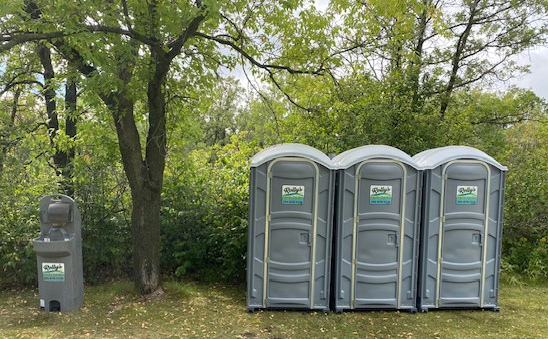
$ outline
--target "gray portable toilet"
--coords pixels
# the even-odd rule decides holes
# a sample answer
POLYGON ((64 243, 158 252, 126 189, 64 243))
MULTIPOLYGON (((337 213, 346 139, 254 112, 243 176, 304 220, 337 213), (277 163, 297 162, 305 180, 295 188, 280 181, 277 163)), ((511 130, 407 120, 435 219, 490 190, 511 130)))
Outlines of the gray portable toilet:
POLYGON ((84 294, 83 287, 82 247, 81 234, 81 219, 79 211, 73 199, 64 195, 49 195, 42 198, 39 203, 41 226, 41 232, 39 237, 33 240, 34 248, 37 255, 39 296, 40 300, 40 309, 46 311, 71 311, 80 307, 83 303, 84 294))
POLYGON ((507 168, 480 150, 465 146, 449 146, 424 151, 413 157, 424 171, 423 206, 422 214, 418 298, 418 307, 422 312, 432 308, 481 308, 498 310, 498 295, 505 175, 507 168))
POLYGON ((332 229, 332 218, 334 183, 334 172, 331 160, 323 153, 312 147, 300 144, 281 144, 266 149, 256 154, 251 161, 249 192, 249 223, 247 269, 247 309, 252 312, 256 309, 267 308, 329 310, 330 268, 332 229))
POLYGON ((335 232, 333 304, 336 311, 359 309, 395 309, 416 311, 416 291, 418 244, 420 210, 421 176, 417 165, 408 154, 396 148, 382 145, 368 145, 349 150, 334 158, 333 162, 338 168, 337 174, 335 232))

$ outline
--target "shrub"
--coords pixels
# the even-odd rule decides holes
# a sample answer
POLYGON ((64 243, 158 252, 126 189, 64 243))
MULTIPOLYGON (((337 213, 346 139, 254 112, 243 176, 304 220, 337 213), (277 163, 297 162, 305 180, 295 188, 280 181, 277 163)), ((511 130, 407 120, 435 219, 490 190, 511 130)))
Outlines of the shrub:
POLYGON ((241 281, 245 279, 245 259, 247 238, 249 159, 258 150, 234 137, 231 144, 221 147, 214 147, 209 150, 195 150, 183 157, 175 157, 171 159, 172 165, 166 176, 164 191, 162 214, 163 229, 162 240, 162 262, 165 272, 170 272, 178 276, 192 274, 207 280, 216 280, 241 281))

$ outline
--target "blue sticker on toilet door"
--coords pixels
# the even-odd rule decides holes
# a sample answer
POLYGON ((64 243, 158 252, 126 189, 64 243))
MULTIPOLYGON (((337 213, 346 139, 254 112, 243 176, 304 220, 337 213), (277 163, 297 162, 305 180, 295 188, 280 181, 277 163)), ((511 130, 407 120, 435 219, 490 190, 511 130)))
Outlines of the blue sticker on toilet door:
POLYGON ((456 204, 459 205, 476 205, 478 200, 478 186, 457 186, 456 200, 456 204))
POLYGON ((282 204, 299 205, 304 205, 305 190, 305 186, 287 185, 282 185, 282 204))
POLYGON ((370 196, 369 203, 372 205, 392 205, 392 186, 388 185, 370 185, 370 196))

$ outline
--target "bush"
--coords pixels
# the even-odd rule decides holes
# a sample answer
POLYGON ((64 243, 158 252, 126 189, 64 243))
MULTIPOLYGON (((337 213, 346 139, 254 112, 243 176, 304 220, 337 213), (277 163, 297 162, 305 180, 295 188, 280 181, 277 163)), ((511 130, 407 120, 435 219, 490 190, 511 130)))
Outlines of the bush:
POLYGON ((107 166, 97 163, 87 165, 87 176, 80 176, 76 189, 76 198, 82 217, 82 239, 85 282, 89 284, 97 284, 111 279, 130 276, 132 271, 131 223, 130 219, 131 203, 127 180, 120 166, 107 166))
POLYGON ((520 274, 524 274, 531 278, 548 277, 548 255, 546 241, 548 234, 548 159, 546 155, 548 151, 548 144, 542 140, 548 140, 548 128, 542 124, 534 123, 525 123, 512 129, 507 132, 506 147, 500 161, 508 166, 505 199, 505 212, 503 246, 503 255, 509 266, 511 271, 520 274))
POLYGON ((190 274, 208 280, 243 281, 245 276, 247 232, 248 226, 248 197, 249 159, 258 150, 234 137, 231 144, 221 147, 214 147, 209 150, 196 150, 184 156, 170 159, 172 165, 166 174, 164 190, 162 214, 162 263, 164 271, 179 276, 190 274))
POLYGON ((515 242, 511 241, 507 241, 504 259, 505 263, 502 265, 502 269, 507 272, 523 275, 529 280, 536 281, 544 280, 548 275, 548 252, 547 237, 533 240, 522 238, 515 242))
POLYGON ((37 272, 36 257, 33 248, 32 239, 38 237, 40 226, 38 207, 38 203, 41 197, 55 189, 56 183, 55 176, 49 171, 28 173, 24 167, 18 168, 13 167, 4 169, 2 176, 9 176, 11 180, 0 180, 0 193, 2 197, 0 201, 0 288, 17 284, 28 285, 35 285, 37 280, 37 272))

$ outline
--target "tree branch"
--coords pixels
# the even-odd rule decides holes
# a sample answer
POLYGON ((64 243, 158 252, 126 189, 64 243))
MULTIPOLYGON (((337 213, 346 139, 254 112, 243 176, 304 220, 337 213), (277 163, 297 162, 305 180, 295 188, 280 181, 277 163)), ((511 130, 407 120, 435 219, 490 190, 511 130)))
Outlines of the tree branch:
POLYGON ((283 90, 281 86, 276 80, 274 76, 274 73, 269 70, 268 69, 269 75, 269 77, 274 84, 287 99, 289 101, 295 106, 307 112, 311 113, 313 110, 309 108, 307 108, 299 104, 294 100, 292 99, 290 95, 283 90))
POLYGON ((156 47, 162 45, 158 41, 140 34, 132 29, 126 30, 119 27, 106 26, 102 25, 84 25, 81 30, 72 33, 68 33, 61 31, 45 33, 27 32, 19 32, 15 34, 3 35, 0 37, 0 41, 4 41, 6 42, 0 45, 0 53, 8 50, 15 46, 26 42, 44 40, 51 40, 56 38, 60 38, 87 32, 90 33, 96 32, 111 33, 128 36, 144 44, 156 47))
POLYGON ((188 26, 179 37, 179 38, 172 42, 167 45, 170 49, 168 56, 170 60, 181 53, 181 49, 191 36, 195 35, 200 24, 205 18, 207 13, 203 7, 202 10, 199 15, 198 15, 192 20, 188 26))
POLYGON ((18 85, 31 84, 39 85, 39 86, 43 88, 43 84, 38 81, 34 80, 20 80, 22 81, 11 82, 11 83, 6 85, 4 89, 0 93, 0 97, 14 87, 18 85))
POLYGON ((267 70, 271 70, 273 69, 286 71, 291 74, 301 74, 322 75, 325 69, 324 69, 323 65, 316 70, 311 71, 307 70, 301 70, 292 68, 288 66, 275 65, 271 64, 264 64, 258 61, 239 46, 232 42, 221 38, 217 36, 211 36, 197 31, 194 35, 199 37, 214 41, 223 45, 229 46, 236 51, 252 64, 257 67, 267 70))
POLYGON ((31 32, 25 32, 25 33, 14 35, 3 35, 0 39, 7 42, 0 44, 0 53, 4 52, 10 49, 15 46, 26 42, 42 40, 48 40, 52 39, 66 36, 71 35, 64 32, 35 33, 31 32))

